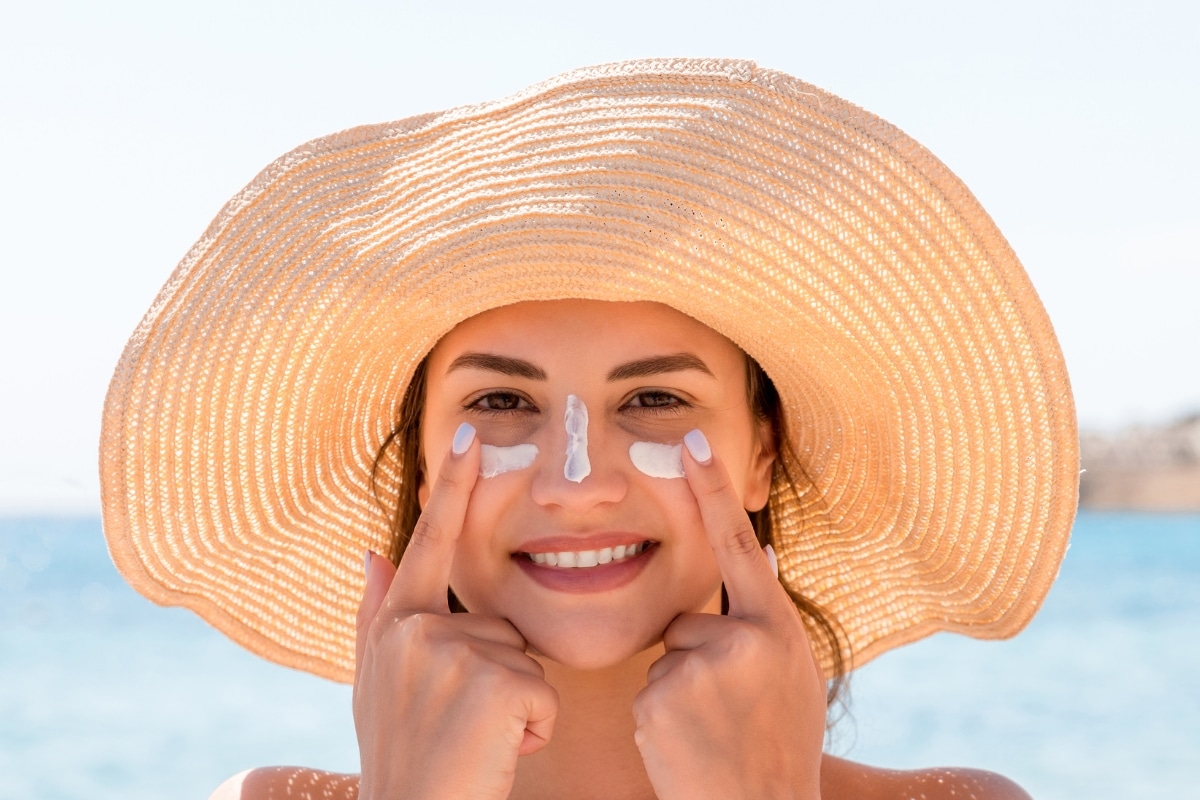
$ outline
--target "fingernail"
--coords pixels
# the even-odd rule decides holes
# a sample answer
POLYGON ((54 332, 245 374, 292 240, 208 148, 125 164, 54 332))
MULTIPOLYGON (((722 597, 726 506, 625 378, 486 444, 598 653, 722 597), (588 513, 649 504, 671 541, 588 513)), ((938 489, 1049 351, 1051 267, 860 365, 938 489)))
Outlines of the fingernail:
POLYGON ((763 550, 776 577, 779 578, 779 570, 777 557, 771 544, 767 543, 764 547, 763 550))
POLYGON ((372 552, 368 548, 364 552, 364 575, 369 576, 372 552))
POLYGON ((684 436, 683 440, 689 452, 696 461, 702 464, 706 464, 711 461, 712 455, 710 446, 704 434, 698 429, 693 429, 684 436))
POLYGON ((464 422, 458 428, 454 436, 452 446, 452 451, 454 455, 461 455, 466 452, 475 438, 476 430, 470 423, 464 422))

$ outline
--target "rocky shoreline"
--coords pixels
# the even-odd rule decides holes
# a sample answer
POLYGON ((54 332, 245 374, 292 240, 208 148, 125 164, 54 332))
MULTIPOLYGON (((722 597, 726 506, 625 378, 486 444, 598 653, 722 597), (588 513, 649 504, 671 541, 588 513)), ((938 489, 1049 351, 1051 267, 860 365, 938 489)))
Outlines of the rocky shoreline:
POLYGON ((1082 472, 1080 490, 1080 506, 1087 509, 1168 512, 1200 512, 1200 411, 1163 426, 1136 426, 1113 432, 1082 431, 1080 436, 1082 472))

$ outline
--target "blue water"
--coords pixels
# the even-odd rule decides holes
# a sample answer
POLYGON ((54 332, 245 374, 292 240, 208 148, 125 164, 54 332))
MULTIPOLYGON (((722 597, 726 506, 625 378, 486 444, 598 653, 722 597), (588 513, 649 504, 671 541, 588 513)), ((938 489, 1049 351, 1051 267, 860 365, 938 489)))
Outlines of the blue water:
MULTIPOLYGON (((851 713, 837 728, 833 751, 883 766, 969 765, 999 771, 1019 781, 1038 800, 1194 797, 1200 757, 1200 516, 1085 515, 1080 518, 1062 573, 1041 613, 1024 633, 1009 642, 982 642, 942 635, 885 655, 853 677, 851 713)), ((0 758, 1 794, 15 798, 203 798, 226 776, 253 765, 300 764, 345 771, 358 768, 348 688, 265 663, 230 643, 187 611, 157 608, 125 587, 107 558, 97 520, 0 519, 0 758)))

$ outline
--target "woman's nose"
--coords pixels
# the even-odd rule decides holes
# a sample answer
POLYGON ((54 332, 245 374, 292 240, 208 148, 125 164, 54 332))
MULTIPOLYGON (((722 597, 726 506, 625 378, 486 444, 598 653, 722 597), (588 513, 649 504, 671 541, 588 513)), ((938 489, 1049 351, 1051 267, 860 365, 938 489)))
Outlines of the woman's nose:
POLYGON ((572 510, 586 510, 603 503, 614 503, 623 498, 627 487, 625 473, 621 464, 616 463, 602 426, 590 419, 586 405, 575 394, 567 397, 562 424, 549 439, 547 457, 540 458, 532 489, 533 498, 539 505, 560 507, 572 510))

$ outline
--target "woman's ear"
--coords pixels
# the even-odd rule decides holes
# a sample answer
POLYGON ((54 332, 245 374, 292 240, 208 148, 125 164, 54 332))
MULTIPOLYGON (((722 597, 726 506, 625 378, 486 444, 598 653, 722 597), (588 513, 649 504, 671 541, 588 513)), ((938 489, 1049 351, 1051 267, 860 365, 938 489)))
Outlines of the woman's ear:
POLYGON ((769 500, 775 461, 777 454, 773 439, 773 429, 770 421, 755 421, 755 443, 744 489, 744 508, 751 513, 761 510, 769 500))

